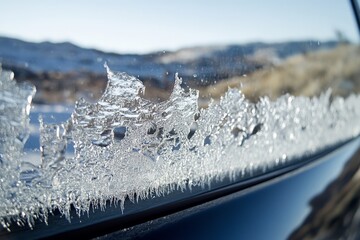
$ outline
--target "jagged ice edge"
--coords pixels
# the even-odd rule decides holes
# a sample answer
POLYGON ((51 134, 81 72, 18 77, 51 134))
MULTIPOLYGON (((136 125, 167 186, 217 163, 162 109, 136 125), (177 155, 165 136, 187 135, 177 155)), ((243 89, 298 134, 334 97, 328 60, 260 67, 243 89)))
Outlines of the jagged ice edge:
MULTIPOLYGON (((119 203, 123 211, 125 198, 135 201, 153 196, 163 196, 177 188, 184 189, 194 186, 209 186, 212 180, 220 181, 228 175, 234 181, 259 169, 266 171, 280 165, 287 164, 300 157, 313 154, 327 147, 359 135, 360 125, 357 120, 360 115, 360 99, 358 95, 352 95, 345 99, 339 97, 330 102, 331 91, 326 92, 319 97, 310 98, 285 95, 273 102, 265 97, 256 104, 250 103, 238 90, 230 89, 218 103, 212 102, 208 109, 198 110, 197 102, 198 92, 194 90, 187 92, 181 88, 181 79, 176 76, 174 89, 168 101, 153 104, 140 96, 146 90, 141 81, 124 73, 114 73, 106 65, 109 82, 104 94, 97 103, 91 104, 82 99, 78 100, 71 118, 66 122, 58 125, 41 123, 42 165, 33 167, 40 173, 32 181, 30 185, 20 181, 20 175, 17 187, 12 187, 9 180, 4 179, 3 188, 15 193, 16 204, 9 202, 10 198, 2 191, 2 197, 5 201, 0 208, 1 224, 8 229, 11 221, 16 221, 19 226, 27 223, 32 226, 35 218, 47 219, 47 215, 56 208, 70 220, 70 207, 74 205, 79 215, 88 211, 91 205, 103 208, 108 200, 119 203), (69 142, 74 142, 76 155, 72 158, 66 158, 63 153, 69 142), (125 136, 120 140, 115 129, 126 128, 125 136), (192 127, 197 129, 189 140, 188 135, 192 127), (122 182, 121 186, 113 185, 122 182)), ((15 167, 8 170, 15 175, 19 168, 15 167)))

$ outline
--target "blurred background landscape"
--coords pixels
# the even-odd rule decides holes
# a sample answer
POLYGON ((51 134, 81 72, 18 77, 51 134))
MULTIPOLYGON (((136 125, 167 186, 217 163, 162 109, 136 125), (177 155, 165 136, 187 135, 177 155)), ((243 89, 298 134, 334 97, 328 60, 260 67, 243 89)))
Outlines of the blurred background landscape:
POLYGON ((268 96, 273 99, 286 93, 295 95, 314 96, 331 88, 335 95, 347 96, 351 93, 360 89, 360 84, 356 77, 360 75, 360 60, 357 56, 360 52, 359 46, 351 45, 347 39, 341 38, 336 40, 322 41, 313 40, 272 43, 255 42, 246 44, 209 46, 182 48, 176 51, 161 51, 144 54, 120 54, 80 47, 68 42, 58 43, 46 42, 34 43, 6 37, 0 37, 0 60, 3 69, 14 71, 17 81, 29 81, 37 87, 37 93, 33 101, 37 104, 57 104, 66 103, 71 104, 81 97, 91 101, 96 101, 104 91, 107 82, 106 71, 104 67, 105 61, 113 71, 125 72, 142 80, 146 86, 145 97, 154 101, 161 101, 166 100, 172 90, 175 73, 182 77, 184 88, 190 87, 200 90, 199 106, 205 107, 211 98, 218 99, 230 88, 239 88, 249 99, 256 101, 261 96, 268 96))

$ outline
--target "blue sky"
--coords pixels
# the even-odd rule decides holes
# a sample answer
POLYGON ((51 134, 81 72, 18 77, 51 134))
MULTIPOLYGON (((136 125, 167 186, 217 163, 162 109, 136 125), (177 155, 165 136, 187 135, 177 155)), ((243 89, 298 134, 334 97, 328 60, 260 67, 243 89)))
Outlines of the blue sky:
POLYGON ((269 1, 265 0, 223 0, 219 1, 205 0, 183 0, 179 1, 153 0, 132 0, 127 1, 117 0, 33 0, 29 1, 21 0, 0 0, 0 35, 20 38, 26 40, 39 42, 47 40, 56 42, 69 41, 85 47, 93 47, 108 51, 127 53, 142 53, 157 50, 174 50, 182 47, 198 45, 213 45, 235 43, 244 43, 254 41, 265 41, 269 42, 293 40, 311 39, 326 40, 335 37, 335 30, 340 30, 350 39, 358 42, 358 36, 348 0, 306 0, 298 1, 276 0, 269 1))

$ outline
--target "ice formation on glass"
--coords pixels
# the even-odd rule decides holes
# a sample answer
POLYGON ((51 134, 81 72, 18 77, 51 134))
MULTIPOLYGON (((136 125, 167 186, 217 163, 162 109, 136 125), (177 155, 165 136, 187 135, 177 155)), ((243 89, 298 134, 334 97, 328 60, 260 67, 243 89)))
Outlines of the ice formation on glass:
POLYGON ((145 198, 154 193, 160 195, 179 187, 184 188, 200 185, 204 186, 228 176, 233 180, 250 175, 256 170, 264 171, 294 161, 300 157, 309 155, 345 140, 358 136, 360 132, 360 96, 352 95, 345 99, 341 98, 330 100, 330 90, 317 98, 295 97, 286 94, 273 102, 264 97, 256 104, 249 102, 239 90, 230 89, 218 104, 214 102, 206 109, 197 110, 198 91, 193 90, 185 91, 181 86, 181 79, 176 75, 173 92, 168 100, 160 103, 151 102, 142 97, 145 88, 141 81, 124 73, 115 73, 107 68, 108 78, 108 87, 98 103, 91 104, 80 98, 70 119, 62 124, 46 124, 41 119, 40 136, 41 164, 32 164, 25 161, 20 162, 22 146, 26 139, 29 108, 34 89, 28 85, 24 86, 18 85, 11 78, 11 72, 1 71, 0 94, 1 141, 0 152, 1 161, 0 220, 4 228, 8 228, 11 221, 16 221, 19 225, 27 223, 31 225, 34 218, 46 218, 49 211, 59 209, 64 215, 69 216, 70 207, 74 206, 79 213, 88 211, 91 203, 103 205, 108 200, 120 202, 122 209, 125 198, 145 198), (64 155, 69 144, 74 144, 75 151, 73 158, 64 155))

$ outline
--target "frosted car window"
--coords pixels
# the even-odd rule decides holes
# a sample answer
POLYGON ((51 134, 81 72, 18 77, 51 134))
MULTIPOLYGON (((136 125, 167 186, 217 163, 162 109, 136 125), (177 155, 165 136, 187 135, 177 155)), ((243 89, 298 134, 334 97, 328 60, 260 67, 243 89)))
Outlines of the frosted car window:
MULTIPOLYGON (((3 228, 10 229, 12 223, 33 225, 35 219, 47 220, 48 214, 57 209, 69 219, 72 206, 80 215, 89 211, 90 206, 103 206, 110 201, 117 203, 123 212, 125 199, 135 200, 164 195, 176 189, 190 189, 195 186, 208 187, 215 181, 220 182, 225 178, 237 181, 287 165, 359 135, 359 101, 360 51, 351 19, 350 11, 341 11, 348 6, 329 1, 329 10, 319 15, 319 9, 324 3, 312 1, 303 3, 296 8, 291 4, 265 5, 235 5, 229 9, 227 4, 222 11, 212 2, 206 5, 192 5, 187 18, 170 16, 177 28, 171 26, 166 35, 148 34, 140 40, 145 44, 145 40, 178 39, 185 35, 190 37, 196 45, 200 39, 208 39, 231 32, 240 33, 255 39, 246 38, 247 42, 218 44, 212 40, 201 46, 183 46, 179 49, 165 50, 170 40, 163 42, 164 46, 152 53, 120 54, 80 47, 70 43, 33 43, 0 36, 1 83, 0 88, 0 144, 0 219, 3 228), (215 17, 219 19, 208 29, 203 25, 215 17), (249 10, 258 15, 240 20, 249 10), (190 22, 197 8, 202 17, 190 22), (238 32, 232 25, 239 20, 241 27, 238 32), (322 30, 326 32, 322 39, 316 34, 322 30), (280 39, 276 38, 282 32, 290 33, 280 39), (266 21, 254 21, 264 15, 266 21), (205 38, 202 31, 207 29, 209 35, 205 38), (181 26, 180 36, 175 37, 181 26), (329 38, 329 30, 334 36, 329 38), (23 84, 25 80, 33 84, 23 84)), ((135 40, 137 30, 130 34, 123 34, 122 39, 130 37, 135 40)), ((115 17, 119 15, 105 11, 107 16, 115 17)), ((154 24, 149 17, 145 23, 154 24)), ((117 35, 114 29, 111 36, 117 35)))

